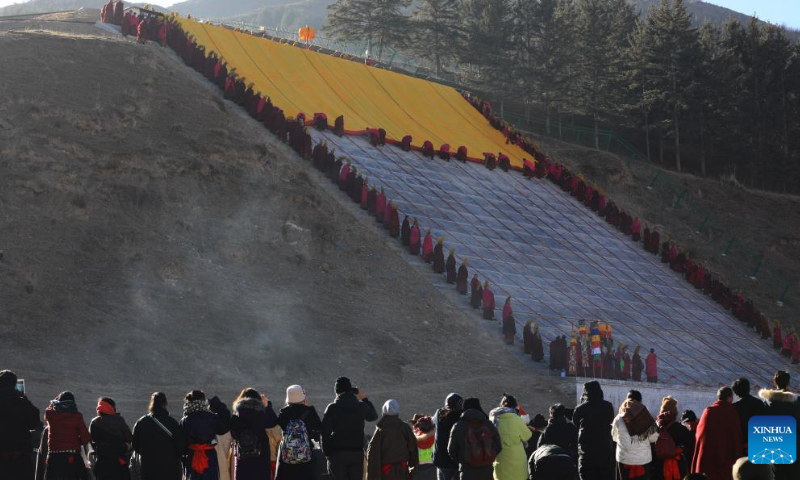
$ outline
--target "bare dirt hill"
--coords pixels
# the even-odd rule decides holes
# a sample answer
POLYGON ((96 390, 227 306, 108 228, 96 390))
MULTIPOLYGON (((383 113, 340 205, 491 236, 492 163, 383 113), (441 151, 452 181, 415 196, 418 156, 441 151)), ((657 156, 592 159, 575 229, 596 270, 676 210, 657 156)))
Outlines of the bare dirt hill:
POLYGON ((571 386, 541 375, 500 343, 498 334, 450 302, 403 261, 396 246, 342 206, 343 197, 285 147, 166 50, 152 45, 141 46, 76 24, 30 24, 0 25, 0 130, 0 368, 14 368, 26 381, 31 398, 41 407, 61 390, 72 389, 87 414, 97 395, 113 395, 129 418, 143 411, 150 392, 166 390, 177 413, 180 395, 197 386, 230 402, 242 387, 254 386, 281 403, 286 385, 302 383, 320 407, 331 400, 333 380, 348 374, 380 403, 392 396, 402 402, 404 414, 433 411, 451 390, 483 398, 485 405, 494 404, 503 392, 516 393, 528 411, 542 411, 555 400, 571 403, 571 386))

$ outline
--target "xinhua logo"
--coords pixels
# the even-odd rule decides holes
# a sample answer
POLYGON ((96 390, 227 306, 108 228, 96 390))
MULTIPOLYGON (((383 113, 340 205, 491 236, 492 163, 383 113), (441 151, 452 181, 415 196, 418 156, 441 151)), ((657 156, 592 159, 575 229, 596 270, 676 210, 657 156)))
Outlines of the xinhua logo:
POLYGON ((748 429, 748 456, 752 464, 793 464, 797 458, 796 425, 796 420, 790 416, 754 416, 749 420, 748 429))

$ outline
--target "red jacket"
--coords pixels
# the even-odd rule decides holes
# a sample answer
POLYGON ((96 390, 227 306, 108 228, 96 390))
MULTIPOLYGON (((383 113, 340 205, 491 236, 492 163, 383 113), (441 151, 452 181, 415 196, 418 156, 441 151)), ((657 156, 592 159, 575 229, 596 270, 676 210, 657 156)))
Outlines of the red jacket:
POLYGON ((87 428, 82 415, 80 412, 57 412, 48 406, 44 416, 49 429, 48 444, 48 448, 50 452, 65 451, 78 451, 80 447, 89 443, 91 439, 90 433, 87 428))

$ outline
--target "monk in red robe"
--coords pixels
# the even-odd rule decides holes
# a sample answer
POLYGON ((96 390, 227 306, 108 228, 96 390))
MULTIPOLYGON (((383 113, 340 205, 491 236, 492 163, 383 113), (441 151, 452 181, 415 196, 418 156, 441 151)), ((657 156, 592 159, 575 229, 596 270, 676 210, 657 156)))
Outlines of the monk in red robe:
POLYGON ((621 364, 621 373, 619 378, 626 381, 630 379, 631 375, 631 359, 630 355, 627 350, 627 348, 623 345, 622 349, 621 364))
POLYGON ((792 353, 792 364, 796 364, 800 363, 800 338, 795 332, 792 353))
POLYGON ((349 160, 346 160, 339 173, 339 189, 343 191, 347 191, 347 179, 349 176, 351 165, 349 160))
POLYGON ((598 206, 597 213, 603 218, 606 214, 606 200, 604 195, 602 189, 601 189, 598 200, 598 206))
POLYGON ((406 247, 410 246, 410 238, 411 228, 409 216, 405 214, 401 229, 401 237, 402 245, 406 247))
POLYGON ((535 172, 535 167, 533 163, 529 160, 527 159, 523 159, 523 175, 529 179, 533 177, 535 172))
POLYGON ((658 255, 660 242, 660 235, 657 230, 653 229, 651 233, 650 252, 654 254, 654 255, 658 255))
POLYGON ((443 160, 448 161, 450 160, 451 148, 449 144, 443 144, 440 148, 439 153, 439 157, 443 160))
POLYGON ((455 154, 456 159, 464 163, 467 161, 468 155, 468 151, 466 147, 464 146, 459 146, 456 155, 455 154))
POLYGON ((121 26, 124 15, 124 4, 122 1, 118 1, 114 3, 113 24, 121 26))
POLYGON ((348 193, 352 201, 360 204, 362 186, 364 181, 364 177, 354 166, 351 170, 350 174, 353 178, 348 180, 348 193))
POLYGON ((504 305, 502 312, 502 319, 504 320, 509 316, 513 315, 513 309, 511 305, 511 300, 512 300, 511 296, 507 296, 504 305))
POLYGON ((705 473, 710 480, 730 480, 733 465, 742 454, 743 439, 739 416, 733 404, 733 393, 730 387, 723 387, 718 390, 718 400, 704 410, 697 427, 695 447, 691 470, 694 473, 705 473))
POLYGON ((635 242, 639 242, 639 241, 641 237, 641 224, 637 216, 632 222, 631 231, 632 240, 635 242))
POLYGON ((461 264, 458 269, 456 276, 456 289, 460 294, 465 295, 468 293, 468 280, 469 282, 467 263, 468 265, 468 259, 464 258, 461 264))
POLYGON ((496 168, 497 164, 497 160, 494 154, 493 153, 485 152, 484 155, 484 164, 486 168, 490 170, 494 170, 496 168))
POLYGON ((409 151, 411 150, 412 142, 412 137, 409 135, 407 135, 402 138, 401 143, 401 149, 404 151, 409 151))
POLYGON ((450 284, 455 284, 457 276, 456 267, 456 260, 454 255, 455 249, 451 248, 445 263, 446 281, 450 284))
POLYGON ((371 188, 368 192, 367 203, 367 209, 370 216, 375 214, 377 195, 378 196, 377 187, 374 183, 371 188))
POLYGON ((489 288, 489 284, 488 279, 484 284, 483 288, 482 297, 482 301, 483 319, 488 320, 494 320, 495 298, 493 292, 489 288))
POLYGON ((473 308, 477 309, 481 307, 481 305, 483 294, 483 290, 477 274, 475 274, 472 279, 471 284, 471 295, 470 304, 473 308))
POLYGON ((145 44, 149 35, 148 27, 149 21, 142 16, 139 21, 137 28, 137 43, 145 44))
POLYGON ((539 330, 539 324, 534 325, 533 337, 531 355, 532 360, 536 362, 541 362, 544 357, 543 343, 540 331, 539 330))
POLYGON ((644 364, 639 353, 641 348, 638 344, 635 348, 633 356, 631 360, 632 378, 633 381, 641 382, 641 376, 644 369, 644 364))
POLYGON ((523 331, 522 335, 523 339, 523 352, 526 354, 530 354, 533 349, 533 339, 532 320, 528 320, 523 327, 523 331))
POLYGON ((511 166, 510 162, 510 158, 506 155, 502 153, 498 153, 498 165, 500 169, 506 172, 508 172, 511 166))
POLYGON ((167 33, 167 25, 165 22, 161 22, 159 26, 158 27, 158 36, 159 42, 162 47, 166 47, 167 33))
POLYGON ((422 256, 423 260, 427 263, 433 263, 433 240, 431 230, 427 229, 422 245, 422 256))
POLYGON ((320 169, 323 163, 327 156, 328 152, 327 144, 320 142, 312 149, 312 162, 314 167, 320 169))
POLYGON ((776 319, 773 323, 774 324, 773 331, 773 348, 780 350, 782 347, 783 338, 782 335, 782 331, 780 322, 776 319))
POLYGON ((421 233, 419 228, 417 219, 414 219, 413 224, 410 230, 409 243, 409 253, 413 255, 418 255, 420 252, 420 245, 421 233))
POLYGON ((508 315, 510 316, 504 318, 502 322, 502 329, 504 336, 504 340, 507 345, 513 345, 514 343, 516 332, 516 323, 513 314, 508 315))
POLYGON ((368 182, 366 181, 362 184, 361 202, 361 206, 360 204, 362 210, 369 210, 369 201, 371 192, 368 186, 368 182))
POLYGON ((422 156, 430 158, 434 158, 435 154, 434 146, 431 142, 426 140, 423 144, 422 149, 422 156))
POLYGON ((375 218, 379 223, 383 222, 383 218, 386 205, 386 197, 385 192, 383 187, 381 187, 380 191, 377 196, 376 200, 375 209, 375 213, 374 211, 375 218))
POLYGON ((434 248, 432 256, 433 267, 433 271, 438 274, 445 273, 446 268, 444 255, 443 252, 443 245, 444 237, 439 237, 436 245, 434 248))
POLYGON ((396 206, 393 202, 390 202, 391 208, 391 216, 389 226, 390 237, 397 238, 400 234, 400 229, 399 214, 398 210, 396 206))
POLYGON ((645 227, 643 234, 643 242, 645 251, 646 251, 650 252, 651 242, 651 233, 648 222, 647 224, 646 222, 645 227))
MULTIPOLYGON (((390 229, 390 225, 393 207, 392 203, 388 200, 384 209, 383 217, 381 221, 382 224, 385 229, 390 229)), ((384 197, 385 199, 385 194, 384 197)))
POLYGON ((784 334, 783 345, 781 350, 781 354, 786 357, 790 357, 793 351, 794 343, 794 332, 792 328, 793 327, 789 327, 785 335, 784 334))

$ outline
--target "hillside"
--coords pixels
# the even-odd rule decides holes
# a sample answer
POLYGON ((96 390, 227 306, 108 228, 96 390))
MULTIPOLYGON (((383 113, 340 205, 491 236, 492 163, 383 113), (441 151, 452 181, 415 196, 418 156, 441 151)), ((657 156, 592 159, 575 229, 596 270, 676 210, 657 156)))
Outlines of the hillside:
POLYGON ((25 22, 0 23, 0 61, 19 67, 0 71, 0 216, 0 299, 5 317, 0 328, 0 366, 17 370, 38 406, 64 389, 74 389, 84 410, 98 395, 112 395, 129 419, 144 409, 148 394, 163 388, 177 408, 179 395, 198 386, 229 401, 243 386, 256 386, 280 403, 286 385, 302 383, 318 407, 331 399, 333 379, 344 374, 363 386, 377 403, 395 396, 406 414, 435 409, 450 390, 483 397, 485 406, 493 404, 503 392, 515 393, 529 411, 543 411, 554 401, 572 402, 571 382, 553 382, 501 343, 499 332, 450 302, 402 259, 398 246, 344 208, 342 194, 212 88, 165 49, 110 37, 87 25, 69 24, 67 34, 57 22, 35 31, 25 22))

